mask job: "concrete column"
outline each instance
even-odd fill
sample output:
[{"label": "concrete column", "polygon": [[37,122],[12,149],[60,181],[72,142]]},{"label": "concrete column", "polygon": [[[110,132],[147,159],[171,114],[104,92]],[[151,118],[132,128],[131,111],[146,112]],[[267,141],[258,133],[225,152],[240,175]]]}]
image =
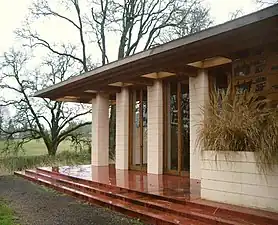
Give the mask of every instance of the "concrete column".
[{"label": "concrete column", "polygon": [[107,166],[93,166],[92,164],[91,169],[91,177],[87,177],[90,179],[92,179],[92,181],[96,181],[96,182],[108,184],[110,183],[109,174],[109,167]]},{"label": "concrete column", "polygon": [[96,118],[96,100],[95,98],[91,100],[92,108],[92,120],[91,137],[91,165],[93,165],[96,163],[93,163],[97,154],[96,141],[96,122],[95,124]]},{"label": "concrete column", "polygon": [[163,174],[163,86],[161,80],[156,80],[152,86],[148,86],[148,130],[148,137],[147,152],[148,150],[147,159],[148,165],[147,172],[153,174]]},{"label": "concrete column", "polygon": [[128,170],[128,161],[129,157],[128,153],[129,135],[129,90],[126,88],[122,88],[121,92],[116,94],[116,169],[119,169]]},{"label": "concrete column", "polygon": [[201,179],[201,151],[202,145],[197,143],[198,133],[200,123],[204,116],[201,112],[206,103],[209,99],[209,83],[207,70],[203,69],[200,69],[196,77],[189,77],[189,86],[190,108],[190,179]]},{"label": "concrete column", "polygon": [[93,110],[92,115],[92,145],[91,160],[91,164],[94,166],[108,166],[109,164],[109,98],[108,94],[98,93],[95,100],[94,98],[92,101],[92,106]]}]

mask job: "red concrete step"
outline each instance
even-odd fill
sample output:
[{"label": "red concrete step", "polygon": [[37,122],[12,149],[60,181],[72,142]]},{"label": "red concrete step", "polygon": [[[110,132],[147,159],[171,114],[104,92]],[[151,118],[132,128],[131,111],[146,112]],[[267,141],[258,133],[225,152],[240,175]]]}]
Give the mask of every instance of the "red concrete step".
[{"label": "red concrete step", "polygon": [[101,183],[94,181],[75,177],[64,174],[59,173],[41,168],[37,168],[37,172],[52,176],[53,176],[84,185],[91,186],[89,187],[99,188],[103,190],[117,192],[119,197],[120,193],[125,193],[124,196],[126,199],[129,197],[133,199],[133,201],[137,200],[136,204],[147,205],[152,201],[152,205],[149,207],[162,207],[169,212],[169,210],[175,211],[174,213],[185,216],[185,214],[191,218],[195,218],[195,215],[202,214],[202,217],[199,216],[199,219],[203,221],[202,219],[212,219],[221,221],[225,224],[247,224],[274,225],[278,224],[278,219],[272,218],[259,214],[250,213],[245,211],[235,211],[231,209],[223,208],[194,202],[177,199],[164,196],[147,193],[107,184]]},{"label": "red concrete step", "polygon": [[27,174],[24,172],[15,172],[15,174],[29,180],[54,189],[89,202],[95,204],[102,205],[100,206],[108,207],[116,211],[135,217],[139,218],[148,223],[162,225],[171,224],[171,225],[175,224],[194,225],[203,225],[208,224],[199,221],[186,218],[181,216],[171,215],[159,210],[153,209],[148,208],[134,204],[129,203],[122,200],[116,199],[112,197],[104,195],[99,195],[95,193],[93,195],[85,192],[81,191],[62,185],[43,179],[39,178],[39,176]]},{"label": "red concrete step", "polygon": [[185,204],[185,201],[180,199],[172,198],[166,196],[151,194],[152,193],[142,192],[134,189],[130,189],[113,185],[111,184],[107,184],[81,178],[68,175],[53,171],[50,171],[46,169],[40,168],[36,168],[36,172],[37,171],[41,173],[48,174],[53,176],[54,175],[65,178],[65,179],[69,179],[72,181],[83,184],[91,186],[91,185],[99,187],[103,187],[105,186],[110,188],[114,190],[126,190],[126,191],[134,193],[134,192],[139,193],[146,196],[152,196],[159,199],[173,202],[178,203]]},{"label": "red concrete step", "polygon": [[221,218],[216,216],[211,212],[206,211],[199,208],[195,208],[188,206],[184,204],[180,204],[164,201],[158,200],[151,196],[146,197],[138,193],[134,193],[123,190],[112,190],[107,187],[103,187],[99,188],[77,183],[63,178],[59,178],[58,176],[48,175],[34,171],[30,170],[26,170],[26,174],[42,179],[72,188],[91,194],[94,193],[107,196],[114,197],[112,198],[123,200],[123,201],[138,205],[148,208],[154,209],[165,212],[171,214],[188,218],[204,222],[210,224],[214,224],[216,223],[226,225],[242,224],[246,224],[245,222],[239,219],[231,218]]}]

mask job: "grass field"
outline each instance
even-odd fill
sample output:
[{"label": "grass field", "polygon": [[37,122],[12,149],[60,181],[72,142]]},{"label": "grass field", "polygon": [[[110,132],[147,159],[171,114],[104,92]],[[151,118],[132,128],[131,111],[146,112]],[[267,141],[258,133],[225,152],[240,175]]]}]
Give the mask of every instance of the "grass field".
[{"label": "grass field", "polygon": [[[24,151],[19,152],[19,155],[32,156],[46,155],[47,154],[47,150],[42,140],[34,140],[27,143],[24,146]],[[64,151],[69,151],[73,149],[71,146],[71,145],[70,141],[63,141],[59,146],[57,153],[60,153]],[[0,153],[3,150],[5,143],[4,141],[0,141]]]},{"label": "grass field", "polygon": [[5,202],[0,199],[0,224],[3,225],[16,225],[14,216],[14,212],[5,204]]},{"label": "grass field", "polygon": [[57,152],[56,156],[49,156],[46,148],[42,140],[34,140],[24,145],[24,151],[20,151],[18,154],[8,153],[10,154],[1,153],[5,145],[4,141],[0,141],[0,175],[10,174],[14,171],[27,169],[30,168],[34,168],[40,166],[58,166],[67,165],[90,164],[90,154],[87,149],[80,151],[75,151],[74,147],[72,146],[70,141],[65,141],[60,144]]}]

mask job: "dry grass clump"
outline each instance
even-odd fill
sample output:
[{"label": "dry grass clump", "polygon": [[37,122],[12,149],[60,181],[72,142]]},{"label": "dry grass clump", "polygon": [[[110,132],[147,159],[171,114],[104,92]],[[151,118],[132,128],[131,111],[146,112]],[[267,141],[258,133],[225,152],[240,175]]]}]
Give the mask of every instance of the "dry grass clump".
[{"label": "dry grass clump", "polygon": [[271,170],[275,164],[278,164],[278,110],[273,108],[268,107],[267,100],[259,98],[256,94],[250,93],[234,94],[229,87],[227,91],[214,91],[211,93],[210,100],[207,106],[202,110],[205,115],[199,130],[199,142],[201,141],[204,147],[203,150],[222,151],[243,151],[254,152],[257,162],[257,166],[262,170]]}]

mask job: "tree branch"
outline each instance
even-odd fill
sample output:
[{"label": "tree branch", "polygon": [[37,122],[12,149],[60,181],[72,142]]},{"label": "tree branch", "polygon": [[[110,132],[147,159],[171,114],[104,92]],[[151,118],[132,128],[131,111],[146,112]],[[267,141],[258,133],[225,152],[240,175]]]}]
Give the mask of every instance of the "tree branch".
[{"label": "tree branch", "polygon": [[84,122],[86,123],[82,123],[70,129],[60,133],[60,135],[58,137],[59,142],[61,142],[66,139],[67,136],[69,136],[69,134],[82,127],[87,125],[91,125],[93,123],[91,122]]}]

